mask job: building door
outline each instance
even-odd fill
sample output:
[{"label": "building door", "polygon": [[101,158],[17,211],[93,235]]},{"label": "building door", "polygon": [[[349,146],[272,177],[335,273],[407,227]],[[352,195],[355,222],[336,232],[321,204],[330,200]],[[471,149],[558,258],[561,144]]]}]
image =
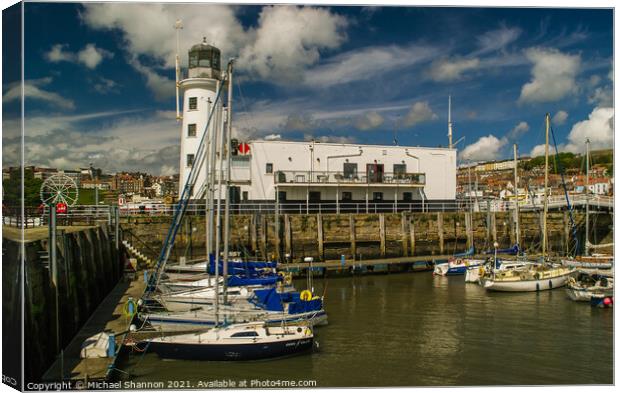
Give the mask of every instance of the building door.
[{"label": "building door", "polygon": [[383,180],[384,168],[384,164],[371,163],[366,165],[366,169],[368,181],[370,183],[381,183]]}]

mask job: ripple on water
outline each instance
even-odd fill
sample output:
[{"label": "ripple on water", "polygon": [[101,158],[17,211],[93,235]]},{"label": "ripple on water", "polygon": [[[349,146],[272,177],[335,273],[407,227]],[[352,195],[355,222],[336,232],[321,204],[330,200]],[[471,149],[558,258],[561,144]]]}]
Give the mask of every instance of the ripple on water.
[{"label": "ripple on water", "polygon": [[[409,386],[569,384],[611,384],[613,380],[613,309],[593,309],[589,305],[568,300],[563,289],[534,293],[499,293],[487,292],[477,285],[464,283],[463,276],[447,277],[432,276],[430,272],[330,279],[325,296],[330,325],[316,329],[316,338],[322,347],[318,353],[286,359],[244,363],[164,361],[149,353],[142,358],[132,356],[124,368],[133,370],[135,380],[189,379],[193,381],[220,378],[245,379],[316,379],[319,386]],[[316,280],[315,287],[322,293],[324,281]]]}]

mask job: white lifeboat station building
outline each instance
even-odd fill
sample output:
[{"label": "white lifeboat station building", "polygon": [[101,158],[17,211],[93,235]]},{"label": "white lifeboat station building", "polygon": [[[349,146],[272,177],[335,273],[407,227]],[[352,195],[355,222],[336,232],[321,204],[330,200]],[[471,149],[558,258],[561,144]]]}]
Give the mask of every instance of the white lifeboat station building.
[{"label": "white lifeboat station building", "polygon": [[[330,143],[258,140],[238,143],[234,138],[231,147],[231,188],[229,193],[233,210],[258,209],[258,205],[265,206],[267,211],[277,203],[280,211],[315,212],[362,212],[416,210],[428,210],[429,202],[454,202],[456,195],[456,150],[451,148],[437,148]],[[183,95],[183,106],[180,168],[180,187],[182,191],[189,173],[221,80],[220,50],[204,42],[192,47],[189,52],[188,77],[178,83]],[[219,107],[214,114],[212,124],[217,127],[224,127],[226,108]],[[204,183],[205,175],[200,173],[197,184]]]}]

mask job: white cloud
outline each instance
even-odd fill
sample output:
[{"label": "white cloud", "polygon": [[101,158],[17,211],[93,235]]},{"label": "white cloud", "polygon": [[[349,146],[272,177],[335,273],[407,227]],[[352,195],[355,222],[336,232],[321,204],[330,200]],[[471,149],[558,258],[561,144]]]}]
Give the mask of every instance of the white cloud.
[{"label": "white cloud", "polygon": [[94,90],[102,94],[115,93],[119,93],[119,84],[112,80],[102,77],[97,77],[92,84]]},{"label": "white cloud", "polygon": [[437,119],[437,115],[433,112],[428,102],[426,101],[421,101],[413,104],[409,111],[404,118],[402,122],[403,125],[409,127],[414,126],[417,124]]},{"label": "white cloud", "polygon": [[523,31],[518,28],[511,28],[503,26],[498,29],[486,32],[477,38],[478,44],[480,48],[477,54],[481,54],[496,51],[504,48],[509,44],[517,40]]},{"label": "white cloud", "polygon": [[497,159],[500,154],[501,148],[505,145],[506,141],[504,138],[500,139],[491,134],[480,138],[474,143],[469,145],[460,152],[460,158],[469,161],[487,161]]},{"label": "white cloud", "polygon": [[532,80],[522,87],[521,94],[518,101],[524,103],[549,102],[553,102],[575,93],[577,90],[577,85],[575,79],[580,69],[581,61],[580,55],[570,55],[562,53],[556,49],[536,48],[529,48],[525,53],[528,60],[533,63],[532,74]]},{"label": "white cloud", "polygon": [[[558,151],[566,151],[576,153],[582,153],[585,149],[586,138],[590,140],[592,149],[607,149],[613,146],[614,109],[609,107],[596,107],[589,115],[587,119],[574,124],[567,138],[567,142],[558,146]],[[533,148],[530,154],[532,157],[544,155],[546,145],[542,144]],[[550,147],[550,152],[554,152],[553,147]]]},{"label": "white cloud", "polygon": [[357,138],[350,136],[331,136],[329,135],[315,136],[311,134],[304,134],[304,140],[309,141],[313,140],[317,142],[324,143],[337,143],[346,144],[357,143]]},{"label": "white cloud", "polygon": [[433,80],[439,82],[444,82],[456,80],[461,78],[465,72],[479,68],[480,62],[479,58],[464,59],[456,58],[454,59],[446,59],[435,62],[431,65],[430,71],[430,75]]},{"label": "white cloud", "polygon": [[287,6],[268,6],[263,8],[259,16],[258,27],[249,33],[254,37],[252,45],[246,45],[240,52],[240,67],[251,74],[263,79],[270,79],[277,83],[284,83],[297,82],[303,78],[302,72],[305,68],[315,64],[320,60],[320,49],[333,49],[338,47],[345,41],[346,37],[344,30],[348,24],[346,19],[323,8]]},{"label": "white cloud", "polygon": [[[26,101],[31,100],[43,101],[51,105],[59,108],[72,110],[76,107],[73,101],[60,95],[60,94],[42,89],[41,86],[45,86],[52,82],[52,78],[50,77],[37,79],[27,80],[24,81],[24,89],[23,93]],[[11,84],[3,96],[3,101],[8,102],[21,99],[22,95],[21,85],[19,83]]]},{"label": "white cloud", "polygon": [[268,134],[270,135],[266,135],[263,139],[269,141],[281,140],[282,138],[281,134]]},{"label": "white cloud", "polygon": [[44,56],[47,60],[51,62],[70,61],[74,61],[74,54],[70,52],[66,52],[62,49],[68,45],[57,44],[52,46],[52,47]]},{"label": "white cloud", "polygon": [[[531,149],[530,156],[533,157],[541,156],[545,154],[545,145],[543,144],[540,144]],[[550,153],[551,155],[551,151],[550,149]]]},{"label": "white cloud", "polygon": [[437,49],[418,45],[402,46],[391,45],[380,47],[368,47],[345,52],[329,58],[325,63],[314,67],[305,73],[304,83],[310,87],[325,87],[373,78],[380,74],[426,61],[433,58],[437,53]]},{"label": "white cloud", "polygon": [[554,115],[552,119],[552,123],[558,125],[563,125],[566,121],[568,117],[568,113],[566,111],[562,110],[560,110]]},{"label": "white cloud", "polygon": [[[298,83],[301,79],[301,74],[306,67],[316,64],[320,57],[320,51],[336,48],[346,39],[345,29],[348,24],[347,19],[324,8],[289,6],[270,6],[262,8],[257,26],[245,30],[235,12],[238,7],[216,4],[171,4],[145,3],[137,4],[106,3],[102,4],[85,4],[82,19],[91,28],[105,30],[119,30],[123,35],[126,53],[131,65],[146,78],[147,84],[159,98],[170,96],[175,84],[168,78],[161,75],[161,70],[173,68],[176,50],[176,39],[172,27],[177,19],[181,19],[184,27],[180,34],[181,62],[185,65],[187,49],[200,41],[203,36],[222,51],[222,64],[230,57],[239,57],[238,69],[250,77],[263,78],[275,83]],[[145,56],[150,60],[148,67],[141,57]]]},{"label": "white cloud", "polygon": [[[171,174],[170,168],[175,168],[173,172],[178,172],[179,157],[178,124],[174,119],[166,119],[165,114],[138,114],[134,111],[127,112],[104,112],[67,116],[44,115],[27,117],[25,123],[25,162],[29,165],[37,165],[71,169],[82,167],[91,162],[109,172],[121,170],[140,170],[158,174]],[[20,138],[4,138],[3,142],[8,149],[2,150],[11,154],[11,146],[19,146]],[[84,121],[100,119],[96,126]],[[122,117],[112,121],[104,121],[109,117],[113,117],[122,115]]]},{"label": "white cloud", "polygon": [[368,130],[375,129],[383,124],[385,119],[382,115],[375,111],[371,111],[359,117],[355,121],[355,127],[360,130]]},{"label": "white cloud", "polygon": [[44,56],[49,62],[59,62],[63,61],[82,64],[88,68],[93,69],[97,67],[104,58],[109,58],[113,57],[113,53],[101,48],[96,47],[96,45],[92,43],[88,43],[84,48],[76,53],[71,52],[64,49],[68,45],[62,44],[55,44]]},{"label": "white cloud", "polygon": [[610,107],[598,107],[593,109],[587,119],[576,123],[572,128],[567,138],[568,142],[564,149],[565,151],[579,152],[583,151],[586,138],[590,139],[592,149],[606,149],[612,147],[614,142],[613,133],[614,109]]},{"label": "white cloud", "polygon": [[517,140],[531,129],[527,122],[523,121],[521,121],[514,127],[508,132],[504,138],[508,141],[512,141]]},{"label": "white cloud", "polygon": [[286,121],[282,127],[283,129],[287,130],[302,131],[311,129],[317,126],[313,118],[307,115],[289,115]]},{"label": "white cloud", "polygon": [[612,86],[608,85],[608,86],[597,87],[588,97],[588,103],[603,107],[611,107],[613,104],[613,95]]}]

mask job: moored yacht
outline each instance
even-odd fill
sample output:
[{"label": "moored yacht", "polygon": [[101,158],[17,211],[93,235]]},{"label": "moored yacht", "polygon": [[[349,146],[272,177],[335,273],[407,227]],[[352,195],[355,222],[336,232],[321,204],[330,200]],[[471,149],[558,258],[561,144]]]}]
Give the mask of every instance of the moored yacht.
[{"label": "moored yacht", "polygon": [[313,348],[314,335],[310,327],[301,325],[289,326],[269,326],[263,322],[253,322],[255,323],[237,324],[213,328],[204,332],[167,336],[144,340],[148,345],[147,350],[156,353],[161,357],[167,359],[224,361],[231,360],[252,360],[288,356],[299,354],[309,351]]}]

